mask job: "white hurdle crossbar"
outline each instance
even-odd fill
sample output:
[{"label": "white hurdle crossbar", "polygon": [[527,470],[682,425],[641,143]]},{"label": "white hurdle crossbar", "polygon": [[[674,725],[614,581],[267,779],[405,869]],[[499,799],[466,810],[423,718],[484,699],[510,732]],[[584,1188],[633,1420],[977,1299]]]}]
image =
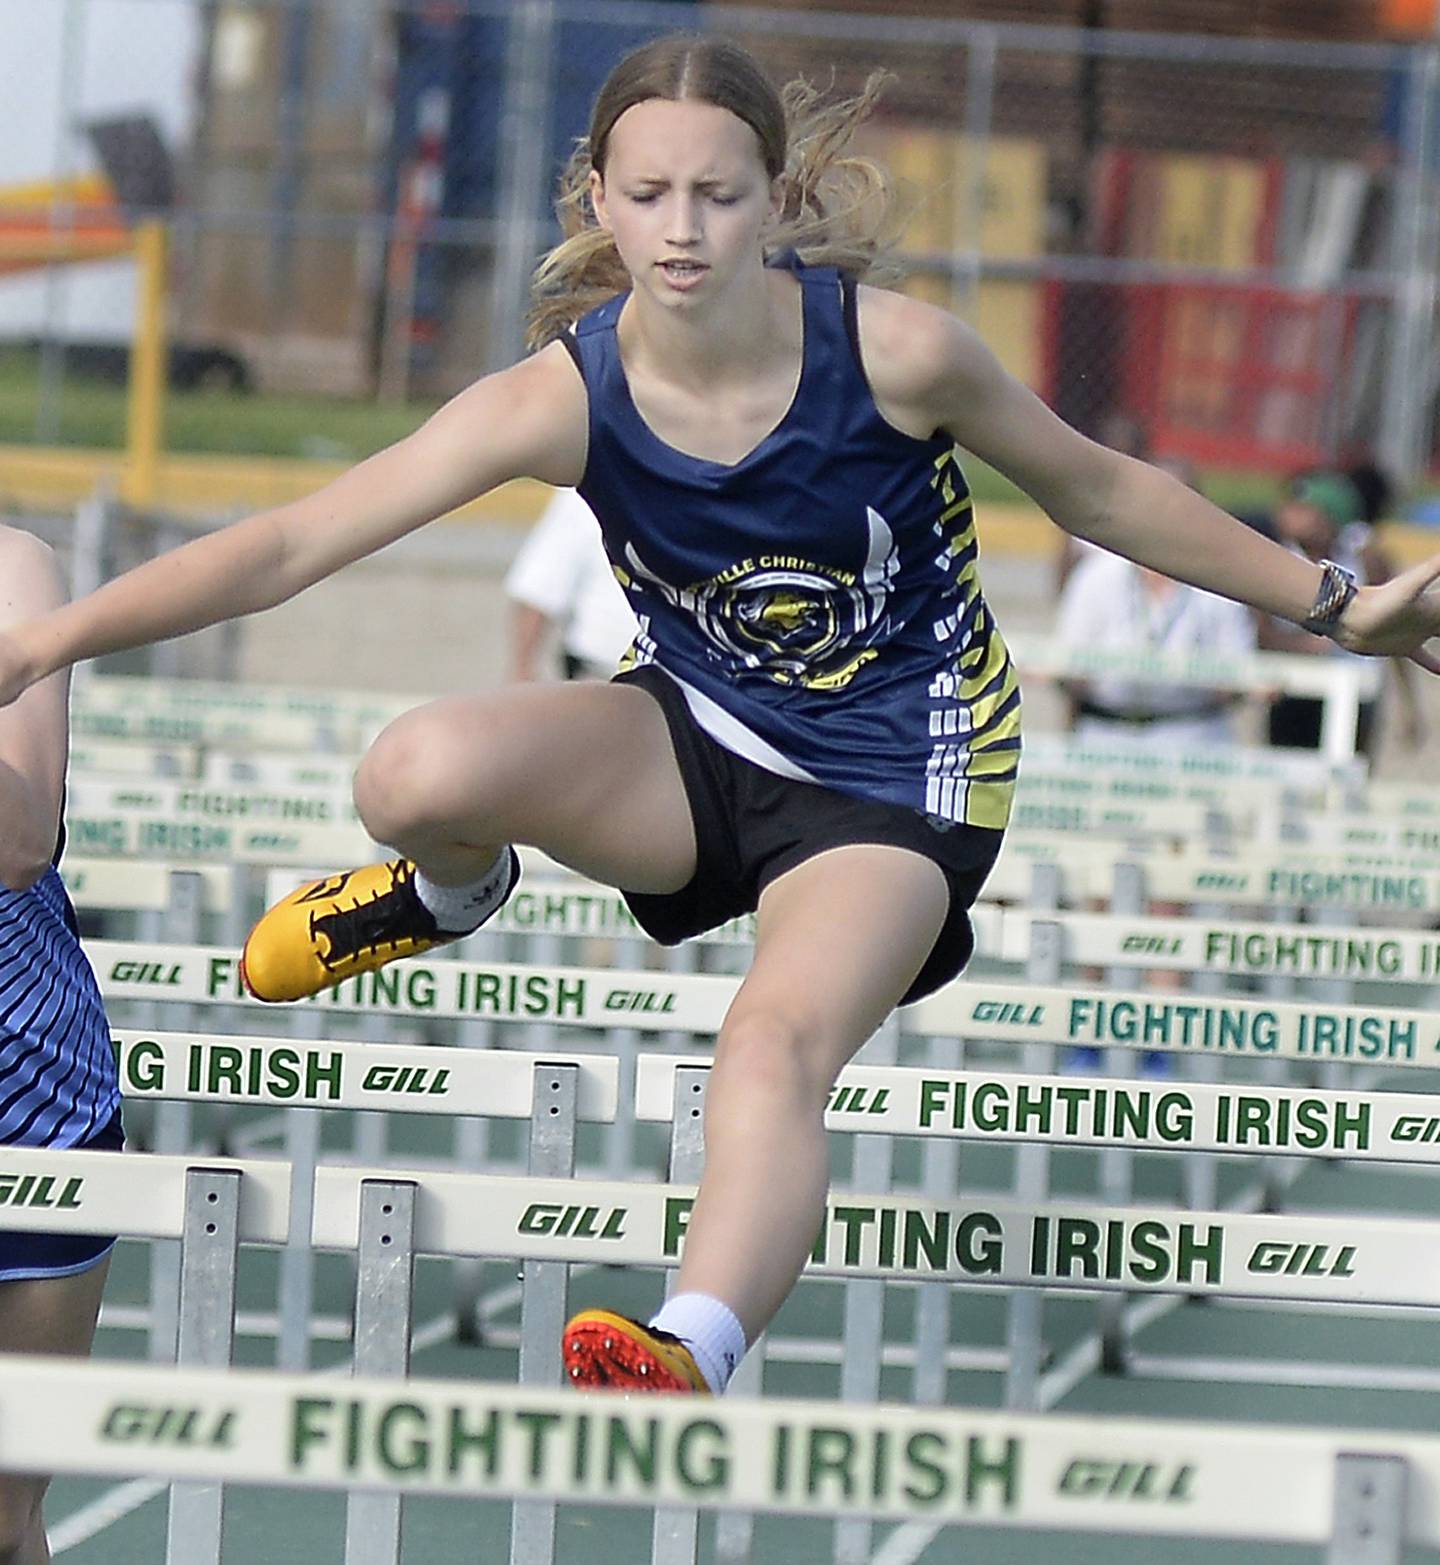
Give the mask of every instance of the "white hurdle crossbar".
[{"label": "white hurdle crossbar", "polygon": [[[1433,1013],[1415,1008],[1274,1001],[1258,998],[961,979],[899,1013],[902,1034],[1046,1045],[1086,1045],[1223,1058],[1361,1063],[1432,1070],[1440,1061],[1440,1025]],[[670,1031],[714,1035],[739,982],[719,975],[409,960],[345,983],[294,1009],[297,1016],[354,1013],[404,1016],[416,1021],[485,1018],[509,1022],[542,1019],[557,1025],[602,1029],[621,1023],[645,1034]],[[231,948],[95,940],[89,947],[105,999],[244,1006],[258,1015],[269,1009],[246,997],[238,981],[238,954]],[[1293,948],[1275,944],[1290,937],[1283,925],[1213,926],[1224,935],[1225,970],[1253,975],[1274,970],[1276,952],[1318,953],[1327,959],[1322,976],[1358,976],[1345,954],[1364,953],[1370,976],[1383,960],[1386,978],[1420,982],[1437,942],[1421,932],[1366,930],[1347,935],[1303,925]],[[1051,915],[1033,922],[1063,933],[1069,926],[1096,933],[1076,960],[1118,959],[1143,966],[1217,968],[1181,921],[1136,919],[1088,921],[1088,915]],[[1033,940],[1027,917],[1023,940],[1027,953]],[[1246,948],[1245,930],[1257,936],[1257,946]]]},{"label": "white hurdle crossbar", "polygon": [[[1440,1308],[1440,1225],[1428,1221],[1106,1206],[1079,1200],[1027,1204],[977,1195],[945,1200],[903,1194],[833,1191],[805,1275],[1057,1290],[1153,1292]],[[420,1190],[414,1239],[418,1253],[670,1268],[678,1266],[695,1191],[691,1186],[328,1165],[317,1169],[313,1237],[317,1249],[353,1250],[358,1242],[361,1188],[369,1180],[403,1180]]]},{"label": "white hurdle crossbar", "polygon": [[161,1469],[185,1480],[596,1503],[670,1505],[922,1521],[932,1526],[1042,1528],[1115,1536],[1177,1536],[1299,1544],[1328,1549],[1329,1565],[1398,1565],[1402,1543],[1440,1547],[1440,1439],[1403,1433],[871,1406],[859,1408],[796,1401],[575,1395],[537,1388],[358,1379],[343,1383],[264,1370],[188,1370],[113,1365],[100,1377],[90,1365],[45,1358],[13,1358],[0,1381],[0,1465],[11,1470],[118,1476]]}]

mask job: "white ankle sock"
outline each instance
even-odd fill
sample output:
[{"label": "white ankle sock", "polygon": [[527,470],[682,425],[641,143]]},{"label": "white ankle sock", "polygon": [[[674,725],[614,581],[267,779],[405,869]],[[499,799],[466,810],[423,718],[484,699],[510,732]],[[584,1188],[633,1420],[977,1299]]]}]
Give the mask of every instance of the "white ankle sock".
[{"label": "white ankle sock", "polygon": [[447,886],[433,881],[417,868],[414,878],[415,891],[422,903],[433,915],[439,928],[447,933],[469,933],[476,929],[502,905],[511,888],[511,849],[506,846],[483,876],[465,885]]},{"label": "white ankle sock", "polygon": [[741,1323],[728,1305],[712,1296],[693,1292],[673,1295],[648,1323],[681,1339],[689,1349],[712,1392],[722,1393],[747,1350],[747,1344]]}]

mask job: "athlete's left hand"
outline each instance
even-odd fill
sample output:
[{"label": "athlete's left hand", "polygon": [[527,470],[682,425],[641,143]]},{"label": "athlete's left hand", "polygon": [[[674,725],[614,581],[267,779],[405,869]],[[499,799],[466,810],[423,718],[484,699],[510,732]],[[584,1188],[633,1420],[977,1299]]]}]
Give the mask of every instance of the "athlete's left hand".
[{"label": "athlete's left hand", "polygon": [[1397,575],[1382,585],[1360,588],[1342,616],[1336,639],[1348,650],[1369,655],[1406,657],[1431,673],[1440,674],[1440,659],[1426,649],[1426,642],[1440,635],[1440,591],[1429,590],[1440,578],[1440,553]]}]

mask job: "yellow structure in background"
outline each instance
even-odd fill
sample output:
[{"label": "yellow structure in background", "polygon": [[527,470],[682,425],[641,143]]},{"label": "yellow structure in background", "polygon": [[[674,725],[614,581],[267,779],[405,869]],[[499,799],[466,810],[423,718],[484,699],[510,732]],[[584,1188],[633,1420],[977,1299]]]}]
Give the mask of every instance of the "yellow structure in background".
[{"label": "yellow structure in background", "polygon": [[137,317],[130,355],[126,450],[121,478],[121,496],[137,507],[153,506],[158,496],[158,473],[163,442],[167,360],[166,338],[167,236],[162,222],[150,221],[131,227],[106,178],[91,174],[59,180],[0,187],[0,277],[48,267],[133,256],[139,266]]},{"label": "yellow structure in background", "polygon": [[162,221],[146,221],[134,230],[134,252],[138,267],[137,319],[129,366],[126,461],[121,490],[122,498],[137,508],[153,506],[159,495],[159,464],[164,434],[164,411],[167,377],[166,299],[168,268],[168,233]]},{"label": "yellow structure in background", "polygon": [[[865,146],[889,169],[897,184],[904,223],[901,243],[906,250],[942,256],[961,263],[970,256],[978,274],[980,260],[1034,260],[1043,256],[1046,191],[1046,152],[1041,142],[996,136],[977,148],[962,133],[909,126],[868,126],[865,131]],[[989,278],[968,287],[936,272],[916,272],[905,283],[905,292],[954,311],[974,326],[1012,374],[1034,388],[1039,387],[1042,298],[1038,282]]]},{"label": "yellow structure in background", "polygon": [[1175,154],[1156,158],[1159,181],[1153,256],[1161,261],[1226,270],[1245,270],[1258,264],[1260,238],[1266,210],[1266,175],[1264,166],[1256,161],[1232,157]]}]

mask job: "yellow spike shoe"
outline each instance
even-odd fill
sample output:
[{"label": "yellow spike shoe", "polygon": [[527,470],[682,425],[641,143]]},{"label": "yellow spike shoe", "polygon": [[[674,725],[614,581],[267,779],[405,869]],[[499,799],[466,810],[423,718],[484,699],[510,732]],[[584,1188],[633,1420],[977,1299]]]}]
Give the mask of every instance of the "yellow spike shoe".
[{"label": "yellow spike shoe", "polygon": [[589,1309],[576,1314],[565,1328],[562,1349],[566,1378],[577,1388],[700,1394],[710,1394],[710,1388],[689,1349],[674,1335],[602,1309]]},{"label": "yellow spike shoe", "polygon": [[[414,865],[403,858],[331,876],[299,888],[264,914],[251,932],[242,953],[240,975],[244,987],[254,997],[266,1002],[299,1001],[358,974],[372,971],[396,959],[417,955],[471,932],[441,930],[414,890]],[[493,912],[505,901],[518,878],[518,859],[510,849],[506,876],[499,883]]]}]

